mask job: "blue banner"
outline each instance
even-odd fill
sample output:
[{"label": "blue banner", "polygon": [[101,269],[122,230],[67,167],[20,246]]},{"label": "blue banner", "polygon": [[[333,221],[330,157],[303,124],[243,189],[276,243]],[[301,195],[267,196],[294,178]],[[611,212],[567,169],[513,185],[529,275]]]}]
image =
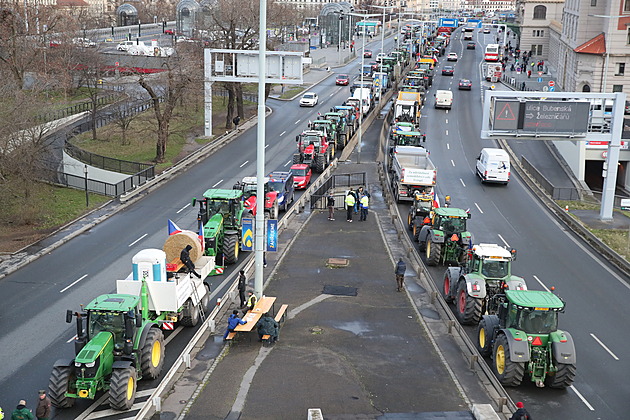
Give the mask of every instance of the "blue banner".
[{"label": "blue banner", "polygon": [[447,18],[440,18],[439,21],[438,26],[441,27],[449,27],[456,28],[458,25],[458,21],[457,19]]},{"label": "blue banner", "polygon": [[278,220],[274,219],[268,219],[266,227],[266,252],[278,252]]},{"label": "blue banner", "polygon": [[254,243],[253,224],[253,218],[242,218],[242,238],[241,251],[252,251]]}]

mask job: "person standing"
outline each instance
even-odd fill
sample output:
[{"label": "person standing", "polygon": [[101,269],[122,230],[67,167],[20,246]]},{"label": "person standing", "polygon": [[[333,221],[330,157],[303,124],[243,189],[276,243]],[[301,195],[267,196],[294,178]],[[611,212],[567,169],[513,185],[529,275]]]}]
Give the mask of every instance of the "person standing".
[{"label": "person standing", "polygon": [[51,415],[51,401],[47,396],[45,390],[39,390],[39,399],[35,414],[38,420],[48,420]]},{"label": "person standing", "polygon": [[361,209],[360,221],[366,221],[367,215],[368,215],[369,203],[369,197],[367,193],[366,193],[361,197],[360,201]]},{"label": "person standing", "polygon": [[247,321],[243,320],[242,319],[238,317],[238,312],[237,310],[233,310],[232,314],[229,316],[228,321],[228,325],[223,338],[224,342],[229,334],[229,333],[234,332],[234,329],[239,325],[243,325],[247,323]]},{"label": "person standing", "polygon": [[30,409],[26,408],[26,400],[20,400],[16,408],[11,415],[11,420],[34,420],[34,417]]},{"label": "person standing", "polygon": [[243,308],[245,306],[246,298],[246,293],[247,282],[244,270],[240,270],[238,280],[238,290],[239,294],[240,302],[239,308]]},{"label": "person standing", "polygon": [[232,121],[235,127],[235,131],[238,131],[238,126],[240,122],[240,118],[241,119],[239,115],[236,115]]},{"label": "person standing", "polygon": [[243,312],[244,316],[248,311],[253,310],[257,302],[257,298],[255,294],[251,291],[252,290],[248,291],[248,297],[245,310]]},{"label": "person standing", "polygon": [[328,216],[328,220],[332,221],[336,220],[334,218],[334,211],[335,201],[332,192],[328,194],[327,198]]},{"label": "person standing", "polygon": [[525,408],[524,409],[524,404],[521,402],[517,402],[516,405],[517,409],[514,413],[510,419],[511,420],[532,420],[532,418]]},{"label": "person standing", "polygon": [[354,197],[355,198],[354,213],[357,214],[359,213],[359,201],[363,194],[363,187],[359,187],[356,191],[353,191]]},{"label": "person standing", "polygon": [[404,283],[404,275],[406,271],[406,265],[401,256],[397,264],[395,272],[397,284],[397,291],[401,293]]},{"label": "person standing", "polygon": [[352,189],[350,189],[350,190],[346,196],[345,201],[346,206],[347,210],[347,220],[348,222],[352,222],[352,216],[354,209],[354,208],[356,201],[354,193]]},{"label": "person standing", "polygon": [[180,259],[183,264],[187,267],[189,273],[193,273],[196,277],[201,278],[201,275],[196,272],[195,270],[195,266],[191,259],[190,258],[190,250],[192,250],[192,245],[188,245],[181,251],[180,255]]}]

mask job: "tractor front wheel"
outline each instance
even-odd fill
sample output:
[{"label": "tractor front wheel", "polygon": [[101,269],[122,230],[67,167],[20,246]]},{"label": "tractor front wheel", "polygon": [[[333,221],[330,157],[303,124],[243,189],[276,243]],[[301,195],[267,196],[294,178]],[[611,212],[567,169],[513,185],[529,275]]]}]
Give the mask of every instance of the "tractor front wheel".
[{"label": "tractor front wheel", "polygon": [[114,369],[111,376],[109,395],[109,404],[112,409],[122,411],[130,409],[135,401],[137,381],[137,373],[135,367],[130,367],[122,369]]},{"label": "tractor front wheel", "polygon": [[559,363],[555,365],[557,369],[555,373],[548,375],[545,380],[545,385],[551,388],[558,388],[563,389],[571,386],[574,380],[576,373],[576,366],[573,364],[559,364]]},{"label": "tractor front wheel", "polygon": [[151,328],[148,333],[144,344],[141,351],[141,369],[142,375],[152,379],[158,378],[163,367],[164,359],[164,337],[162,331],[157,328]]},{"label": "tractor front wheel", "polygon": [[451,280],[447,270],[444,275],[443,288],[443,296],[446,302],[449,303],[453,302],[453,298],[450,291],[451,287]]},{"label": "tractor front wheel", "polygon": [[191,299],[188,299],[185,303],[182,312],[182,317],[180,322],[183,326],[190,327],[194,327],[198,324],[200,317],[199,308],[195,305]]},{"label": "tractor front wheel", "polygon": [[344,149],[344,148],[346,144],[346,135],[345,133],[339,135],[337,141],[337,149],[340,150]]},{"label": "tractor front wheel", "polygon": [[478,325],[477,334],[477,348],[480,354],[485,357],[489,356],[492,352],[492,341],[495,327],[499,325],[499,321],[497,315],[490,315],[483,317]]},{"label": "tractor front wheel", "polygon": [[224,238],[224,242],[223,251],[225,255],[225,260],[226,264],[234,264],[238,261],[239,253],[239,243],[237,234],[226,234]]},{"label": "tractor front wheel", "polygon": [[456,297],[457,298],[456,305],[456,316],[462,325],[472,325],[478,323],[481,316],[482,299],[480,299],[473,297],[468,294],[466,283],[464,280],[460,280],[458,285]]},{"label": "tractor front wheel", "polygon": [[494,344],[493,353],[493,361],[492,366],[493,370],[500,382],[504,386],[518,386],[521,384],[524,374],[525,368],[525,364],[512,361],[511,359],[508,341],[507,337],[503,334],[500,334]]},{"label": "tractor front wheel", "polygon": [[426,259],[427,265],[432,266],[438,266],[442,250],[442,244],[431,242],[431,238],[427,237],[426,246]]},{"label": "tractor front wheel", "polygon": [[76,375],[75,375],[73,366],[55,366],[52,372],[49,381],[49,390],[48,395],[53,406],[59,408],[69,408],[74,405],[75,399],[65,396],[66,392],[76,393]]},{"label": "tractor front wheel", "polygon": [[293,157],[293,161],[292,159],[293,164],[300,164],[301,162],[301,155],[299,154],[294,154]]},{"label": "tractor front wheel", "polygon": [[327,156],[323,154],[318,154],[316,157],[316,164],[315,168],[316,172],[322,173],[324,170],[326,166],[326,158]]},{"label": "tractor front wheel", "polygon": [[412,231],[413,239],[415,242],[419,242],[419,239],[420,227],[414,224]]}]

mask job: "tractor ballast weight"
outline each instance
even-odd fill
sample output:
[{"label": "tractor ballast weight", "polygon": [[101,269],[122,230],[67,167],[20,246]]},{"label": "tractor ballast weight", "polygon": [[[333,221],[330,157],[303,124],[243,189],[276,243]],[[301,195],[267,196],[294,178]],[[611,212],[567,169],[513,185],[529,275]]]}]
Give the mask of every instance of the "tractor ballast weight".
[{"label": "tractor ballast weight", "polygon": [[464,263],[467,256],[467,249],[472,245],[472,234],[466,230],[466,221],[471,217],[470,213],[464,210],[451,207],[442,207],[434,209],[431,223],[423,226],[419,234],[420,250],[426,253],[427,266],[435,266],[439,264],[460,264]]},{"label": "tractor ballast weight", "polygon": [[576,353],[573,339],[569,333],[558,329],[558,313],[564,312],[565,302],[552,292],[524,290],[507,290],[502,294],[497,294],[492,299],[498,309],[496,315],[484,315],[478,325],[477,332],[477,348],[482,355],[492,357],[492,369],[503,386],[518,386],[527,375],[538,387],[565,388],[571,386],[576,374]]}]

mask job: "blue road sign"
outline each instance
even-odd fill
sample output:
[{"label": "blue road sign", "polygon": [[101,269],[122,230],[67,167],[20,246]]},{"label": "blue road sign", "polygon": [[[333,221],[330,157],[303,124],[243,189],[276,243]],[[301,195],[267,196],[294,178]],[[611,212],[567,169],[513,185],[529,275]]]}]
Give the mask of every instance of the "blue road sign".
[{"label": "blue road sign", "polygon": [[543,81],[542,77],[539,77],[537,80],[539,83]]},{"label": "blue road sign", "polygon": [[550,86],[549,88],[549,92],[554,92],[555,90],[555,86]]}]

